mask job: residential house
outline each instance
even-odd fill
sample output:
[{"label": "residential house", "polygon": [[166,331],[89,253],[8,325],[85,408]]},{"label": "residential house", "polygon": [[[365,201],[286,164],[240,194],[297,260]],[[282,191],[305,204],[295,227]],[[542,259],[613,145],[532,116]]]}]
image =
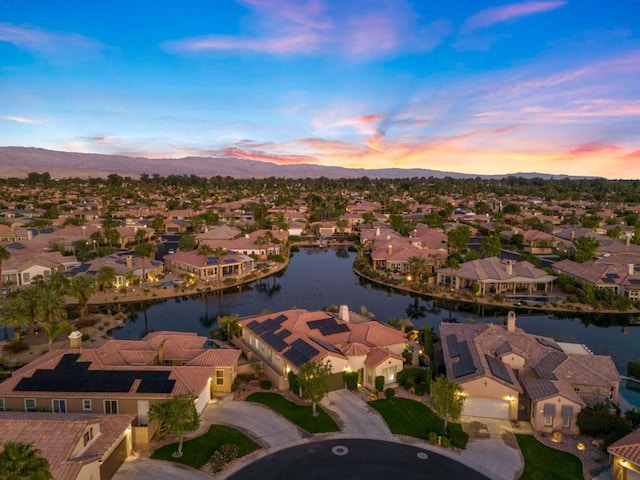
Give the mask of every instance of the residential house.
[{"label": "residential house", "polygon": [[501,232],[500,236],[509,240],[515,235],[518,234],[522,235],[523,241],[522,245],[524,252],[535,255],[549,255],[554,253],[559,242],[557,237],[542,231],[533,229],[527,230],[521,230],[517,229],[508,230]]},{"label": "residential house", "polygon": [[385,387],[397,386],[397,375],[403,368],[402,352],[406,338],[403,333],[377,321],[368,319],[349,311],[347,305],[342,305],[339,314],[326,312],[295,309],[252,317],[241,320],[242,335],[235,343],[245,352],[250,361],[259,360],[264,362],[266,375],[281,389],[288,388],[288,372],[297,372],[301,365],[309,361],[330,362],[332,369],[331,389],[344,388],[344,372],[359,372],[359,384],[371,389],[375,389],[375,377],[384,375]]},{"label": "residential house", "polygon": [[27,286],[40,280],[47,280],[53,272],[68,272],[80,264],[74,256],[63,256],[59,251],[49,252],[43,252],[35,253],[29,249],[20,249],[10,248],[11,255],[10,258],[2,262],[2,274],[3,285],[10,288],[15,287]]},{"label": "residential house", "polygon": [[239,281],[243,278],[247,276],[255,273],[255,262],[253,258],[243,253],[239,253],[228,249],[225,256],[209,255],[205,257],[196,251],[180,251],[170,254],[164,255],[164,260],[167,271],[179,274],[187,274],[195,276],[197,279],[206,282],[223,282],[228,279]]},{"label": "residential house", "polygon": [[607,450],[610,456],[611,472],[611,478],[618,480],[640,480],[640,428],[629,434],[610,445]]},{"label": "residential house", "polygon": [[577,434],[576,417],[583,408],[608,399],[614,402],[618,400],[620,377],[610,356],[594,355],[582,345],[557,342],[550,338],[529,334],[516,327],[516,314],[509,311],[505,325],[441,323],[440,334],[444,364],[449,378],[462,386],[465,396],[463,415],[529,421],[536,432],[550,433],[560,431],[569,434]]},{"label": "residential house", "polygon": [[629,256],[614,256],[580,263],[566,259],[553,264],[554,272],[567,275],[597,288],[612,290],[616,294],[624,296],[634,300],[640,300],[640,271],[636,271],[635,263],[639,262],[640,258]]},{"label": "residential house", "polygon": [[270,254],[280,255],[282,244],[288,240],[288,232],[261,229],[254,231],[236,239],[224,240],[202,239],[201,244],[209,245],[212,249],[221,248],[246,255],[254,255],[260,258],[265,258]]},{"label": "residential house", "polygon": [[456,290],[467,288],[473,289],[476,294],[482,296],[494,293],[510,295],[526,295],[545,294],[549,292],[556,277],[536,267],[526,261],[519,262],[510,260],[503,260],[497,257],[490,257],[463,263],[456,269],[444,268],[437,271],[437,284]]},{"label": "residential house", "polygon": [[110,267],[114,270],[115,276],[114,286],[117,288],[130,286],[132,276],[138,279],[144,278],[144,281],[154,281],[162,275],[164,270],[163,262],[154,259],[138,257],[129,252],[117,253],[104,257],[100,257],[86,261],[70,272],[71,276],[82,274],[86,274],[96,276],[102,267]]},{"label": "residential house", "polygon": [[201,233],[196,234],[195,238],[199,241],[202,240],[231,240],[236,239],[242,236],[242,233],[240,229],[228,225],[222,224],[224,225],[210,226],[205,226],[205,231]]},{"label": "residential house", "polygon": [[196,398],[196,408],[199,414],[216,393],[229,393],[236,374],[240,351],[235,349],[205,349],[206,338],[193,333],[160,331],[151,333],[140,340],[109,340],[82,345],[80,331],[70,334],[70,348],[51,350],[16,371],[0,385],[0,410],[35,412],[42,410],[57,413],[134,414],[134,445],[148,442],[157,431],[158,423],[150,420],[148,413],[151,405],[161,403],[178,395],[190,395]]},{"label": "residential house", "polygon": [[18,442],[24,444],[32,444],[49,463],[49,470],[55,480],[107,480],[111,479],[127,457],[133,453],[132,425],[135,415],[130,414],[107,415],[79,413],[10,412],[0,412],[0,445],[6,442]]},{"label": "residential house", "polygon": [[391,230],[387,230],[383,232],[379,229],[375,229],[376,234],[371,241],[371,247],[372,269],[379,271],[387,271],[403,275],[411,272],[411,265],[410,258],[419,257],[424,259],[426,263],[426,269],[423,273],[433,273],[438,266],[443,264],[447,256],[446,249],[442,247],[438,240],[438,248],[430,248],[430,243],[435,243],[433,238],[429,238],[425,232],[421,231],[424,238],[418,237],[404,237]]}]

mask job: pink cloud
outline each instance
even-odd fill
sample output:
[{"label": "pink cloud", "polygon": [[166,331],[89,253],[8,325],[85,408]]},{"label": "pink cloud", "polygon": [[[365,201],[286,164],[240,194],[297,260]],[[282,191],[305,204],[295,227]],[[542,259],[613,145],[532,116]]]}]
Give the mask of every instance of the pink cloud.
[{"label": "pink cloud", "polygon": [[93,58],[102,50],[107,47],[97,41],[85,36],[73,33],[55,33],[32,27],[22,27],[6,23],[0,23],[0,41],[7,42],[31,52],[41,54],[59,60],[73,60]]},{"label": "pink cloud", "polygon": [[244,51],[255,53],[307,55],[319,51],[331,54],[339,53],[353,58],[364,59],[381,56],[398,50],[427,51],[436,47],[449,32],[449,23],[444,20],[437,20],[420,29],[417,20],[404,1],[389,2],[363,2],[359,8],[345,9],[338,5],[327,6],[322,0],[311,0],[306,2],[290,0],[241,0],[250,10],[247,19],[248,31],[238,36],[209,35],[166,42],[163,46],[170,52],[187,52]]},{"label": "pink cloud", "polygon": [[489,27],[495,24],[504,22],[522,17],[554,10],[561,7],[566,4],[566,1],[531,1],[529,2],[518,3],[489,8],[482,11],[468,18],[464,23],[461,29],[463,33],[468,33]]},{"label": "pink cloud", "polygon": [[309,156],[299,155],[285,155],[271,154],[259,151],[250,152],[233,147],[223,149],[222,154],[233,157],[279,164],[301,164],[318,163],[317,159]]},{"label": "pink cloud", "polygon": [[565,155],[572,156],[577,156],[579,157],[587,155],[600,154],[605,154],[618,153],[624,149],[616,145],[601,142],[593,141],[591,142],[587,142],[576,146],[567,151]]},{"label": "pink cloud", "polygon": [[38,123],[35,120],[24,117],[16,116],[2,116],[0,119],[5,120],[3,121],[8,121],[25,124],[34,124]]}]

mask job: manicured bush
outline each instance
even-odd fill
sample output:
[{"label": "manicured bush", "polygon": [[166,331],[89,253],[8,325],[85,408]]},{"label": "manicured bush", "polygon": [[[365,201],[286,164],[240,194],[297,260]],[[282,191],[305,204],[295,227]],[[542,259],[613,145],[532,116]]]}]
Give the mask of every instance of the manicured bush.
[{"label": "manicured bush", "polygon": [[424,384],[415,384],[415,388],[414,390],[415,394],[421,396],[425,395],[425,394],[427,390],[427,386]]},{"label": "manicured bush", "polygon": [[440,445],[444,448],[449,448],[450,444],[450,441],[448,437],[444,436],[441,438],[441,442]]},{"label": "manicured bush", "polygon": [[8,353],[11,354],[15,354],[28,350],[29,348],[27,344],[21,341],[19,342],[11,341],[13,342],[6,343],[2,348],[3,351]]},{"label": "manicured bush", "polygon": [[358,378],[359,376],[357,372],[344,372],[344,378],[345,384],[347,389],[352,390],[357,390],[358,386]]},{"label": "manicured bush", "polygon": [[451,444],[456,448],[465,449],[468,443],[469,439],[469,435],[462,430],[453,430],[449,432],[449,434],[451,440]]},{"label": "manicured bush", "polygon": [[602,407],[598,405],[593,407],[582,410],[577,417],[577,425],[582,434],[593,436],[601,436],[604,438],[605,446],[607,446],[631,432],[631,425],[628,420],[620,416],[604,411]]},{"label": "manicured bush", "polygon": [[264,390],[270,390],[272,387],[272,382],[269,380],[264,380],[260,381],[260,388]]},{"label": "manicured bush", "polygon": [[387,399],[391,399],[396,396],[396,392],[394,388],[387,388],[385,391],[385,396]]},{"label": "manicured bush", "polygon": [[232,444],[224,444],[219,447],[211,457],[208,463],[209,468],[211,473],[221,473],[224,469],[225,465],[237,458],[239,451],[238,445]]},{"label": "manicured bush", "polygon": [[380,392],[381,391],[383,390],[385,381],[385,377],[383,376],[376,376],[375,379],[375,386],[376,390]]},{"label": "manicured bush", "polygon": [[290,391],[291,391],[297,395],[299,394],[299,386],[300,386],[297,374],[296,375],[293,371],[289,371],[287,376],[288,378],[289,387]]},{"label": "manicured bush", "polygon": [[430,432],[428,436],[428,443],[431,445],[437,445],[437,438],[438,436],[436,432]]}]

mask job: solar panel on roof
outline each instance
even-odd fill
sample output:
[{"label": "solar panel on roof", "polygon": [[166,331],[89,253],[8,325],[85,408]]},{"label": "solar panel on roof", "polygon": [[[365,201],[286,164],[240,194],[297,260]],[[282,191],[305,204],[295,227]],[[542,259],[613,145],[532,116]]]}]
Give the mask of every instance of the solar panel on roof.
[{"label": "solar panel on roof", "polygon": [[228,258],[224,260],[223,263],[228,264],[236,263],[236,260],[234,259]]},{"label": "solar panel on roof", "polygon": [[477,367],[475,366],[471,352],[468,345],[466,341],[462,341],[457,343],[458,350],[459,354],[459,361],[453,364],[453,373],[456,378],[474,373],[477,371]]},{"label": "solar panel on roof", "polygon": [[282,355],[287,359],[293,363],[294,365],[299,366],[308,361],[312,359],[319,351],[311,345],[305,341],[301,339],[296,339],[291,345],[289,349]]},{"label": "solar panel on roof", "polygon": [[312,329],[316,329],[320,332],[322,336],[326,336],[349,331],[349,327],[343,323],[338,323],[335,318],[331,317],[309,321],[307,323],[308,327]]},{"label": "solar panel on roof", "polygon": [[513,385],[513,383],[507,369],[508,367],[501,361],[491,356],[485,354],[485,357],[488,363],[490,369],[493,375]]},{"label": "solar panel on roof", "polygon": [[261,337],[268,345],[278,352],[282,352],[288,345],[278,336],[273,333],[274,332],[266,331]]},{"label": "solar panel on roof", "polygon": [[169,380],[170,370],[89,370],[89,362],[76,362],[80,354],[65,354],[54,369],[37,369],[30,378],[25,377],[20,380],[14,389],[16,391],[42,391],[65,392],[100,392],[125,393],[130,391],[135,381],[140,379],[140,384],[136,392],[141,393],[171,393],[175,384],[175,380]]},{"label": "solar panel on roof", "polygon": [[280,314],[279,316],[274,319],[281,324],[281,323],[287,319],[288,318],[284,315]]},{"label": "solar panel on roof", "polygon": [[284,328],[278,332],[277,335],[282,339],[284,339],[291,335],[291,333],[288,329]]},{"label": "solar panel on roof", "polygon": [[456,335],[452,334],[446,336],[446,339],[449,350],[449,354],[451,358],[459,356],[460,354],[458,341]]},{"label": "solar panel on roof", "polygon": [[563,352],[562,348],[554,342],[549,341],[543,338],[537,337],[536,338],[537,341],[544,346]]}]

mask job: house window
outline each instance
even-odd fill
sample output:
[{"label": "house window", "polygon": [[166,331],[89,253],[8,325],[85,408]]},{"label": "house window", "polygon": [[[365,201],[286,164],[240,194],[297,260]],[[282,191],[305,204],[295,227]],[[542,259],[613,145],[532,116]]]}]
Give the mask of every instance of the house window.
[{"label": "house window", "polygon": [[396,366],[392,366],[392,367],[385,368],[382,372],[385,378],[385,383],[390,383],[395,381],[396,379],[396,372],[397,368]]},{"label": "house window", "polygon": [[89,442],[90,442],[93,437],[93,427],[90,428],[90,429],[83,434],[83,443],[85,447]]},{"label": "house window", "polygon": [[5,411],[5,403],[4,398],[0,398],[0,411]]},{"label": "house window", "polygon": [[104,413],[107,414],[118,414],[118,401],[116,400],[105,400],[104,403]]},{"label": "house window", "polygon": [[570,405],[563,405],[562,408],[562,427],[565,428],[569,428],[571,425],[571,420],[573,416],[573,407]]},{"label": "house window", "polygon": [[25,399],[25,411],[28,412],[35,412],[36,410],[36,400],[32,398],[29,398]]},{"label": "house window", "polygon": [[218,369],[215,370],[215,375],[216,385],[220,386],[224,385],[224,370]]},{"label": "house window", "polygon": [[30,273],[28,272],[24,272],[22,276],[23,276],[23,284],[29,283],[30,281]]},{"label": "house window", "polygon": [[52,411],[55,413],[66,413],[67,411],[66,404],[66,400],[62,399],[52,399]]},{"label": "house window", "polygon": [[92,409],[92,401],[89,399],[83,399],[83,403],[82,401],[84,411],[91,411]]},{"label": "house window", "polygon": [[553,419],[555,415],[555,405],[553,404],[547,403],[545,404],[544,405],[544,426],[552,426],[553,424]]}]

